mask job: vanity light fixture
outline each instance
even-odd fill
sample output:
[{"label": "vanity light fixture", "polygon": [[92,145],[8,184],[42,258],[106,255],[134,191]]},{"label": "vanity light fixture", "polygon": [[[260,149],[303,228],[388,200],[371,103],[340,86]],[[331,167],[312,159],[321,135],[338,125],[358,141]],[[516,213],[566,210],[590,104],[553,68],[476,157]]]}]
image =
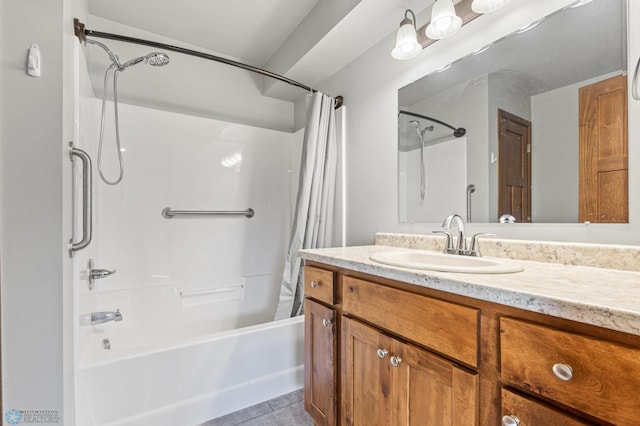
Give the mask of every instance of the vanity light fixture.
[{"label": "vanity light fixture", "polygon": [[[399,29],[397,31],[395,48],[391,51],[392,58],[399,60],[407,60],[415,57],[423,50],[422,46],[418,43],[417,38],[416,20],[415,15],[412,10],[408,9],[405,12],[405,18],[401,21]],[[409,16],[410,13],[411,19]]]},{"label": "vanity light fixture", "polygon": [[471,7],[475,13],[483,14],[492,12],[506,5],[511,0],[473,0]]},{"label": "vanity light fixture", "polygon": [[426,36],[431,39],[437,40],[449,37],[455,34],[462,27],[462,19],[456,15],[455,9],[452,0],[436,0],[432,7],[431,20],[426,29]]}]

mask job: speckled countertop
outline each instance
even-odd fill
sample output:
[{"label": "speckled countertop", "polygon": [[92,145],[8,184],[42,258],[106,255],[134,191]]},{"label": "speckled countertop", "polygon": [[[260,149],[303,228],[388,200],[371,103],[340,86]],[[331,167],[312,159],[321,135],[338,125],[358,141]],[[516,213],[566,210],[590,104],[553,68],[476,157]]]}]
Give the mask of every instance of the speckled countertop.
[{"label": "speckled countertop", "polygon": [[379,238],[376,245],[355,247],[301,250],[300,255],[305,259],[424,287],[577,321],[633,334],[640,335],[640,272],[578,265],[569,265],[517,259],[524,267],[523,272],[503,274],[474,274],[426,271],[382,265],[369,259],[371,253],[407,249],[398,243],[395,247],[380,244]]}]

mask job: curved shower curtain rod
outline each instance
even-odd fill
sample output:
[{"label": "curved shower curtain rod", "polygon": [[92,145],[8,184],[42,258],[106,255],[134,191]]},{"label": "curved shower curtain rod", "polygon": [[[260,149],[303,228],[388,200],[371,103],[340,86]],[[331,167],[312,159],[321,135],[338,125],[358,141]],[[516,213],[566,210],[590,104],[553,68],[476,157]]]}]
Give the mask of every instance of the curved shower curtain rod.
[{"label": "curved shower curtain rod", "polygon": [[463,137],[466,133],[466,129],[461,127],[460,128],[456,128],[440,120],[427,116],[403,110],[399,110],[399,114],[403,114],[431,121],[449,128],[454,131],[453,134],[456,137]]},{"label": "curved shower curtain rod", "polygon": [[[85,28],[85,24],[74,18],[74,32],[80,41],[85,42],[87,36],[108,39],[149,46],[206,59],[240,68],[272,78],[300,88],[310,92],[317,92],[317,90],[301,83],[278,74],[250,65],[218,56],[181,47],[127,36],[90,30]],[[343,103],[343,96],[335,96],[335,109],[341,107]]]}]

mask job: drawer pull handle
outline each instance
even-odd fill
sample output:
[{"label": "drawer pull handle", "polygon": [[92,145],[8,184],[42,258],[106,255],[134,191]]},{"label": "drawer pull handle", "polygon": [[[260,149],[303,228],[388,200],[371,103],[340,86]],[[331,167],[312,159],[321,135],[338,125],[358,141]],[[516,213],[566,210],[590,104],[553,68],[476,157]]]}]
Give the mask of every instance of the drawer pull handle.
[{"label": "drawer pull handle", "polygon": [[400,357],[395,356],[391,356],[390,358],[390,362],[393,367],[397,367],[401,364],[402,360]]},{"label": "drawer pull handle", "polygon": [[324,318],[322,321],[322,323],[324,327],[328,327],[332,324],[332,320]]},{"label": "drawer pull handle", "polygon": [[321,282],[313,280],[315,281],[311,281],[310,285],[312,288],[316,288],[321,284],[319,283]]},{"label": "drawer pull handle", "polygon": [[502,417],[502,425],[505,426],[517,426],[520,424],[520,420],[517,416],[513,415],[506,415]]},{"label": "drawer pull handle", "polygon": [[377,349],[376,354],[377,352],[377,356],[381,359],[384,359],[388,353],[388,351],[384,349]]},{"label": "drawer pull handle", "polygon": [[552,370],[555,376],[559,379],[565,381],[570,381],[573,376],[573,371],[572,367],[566,364],[558,363],[553,365]]}]

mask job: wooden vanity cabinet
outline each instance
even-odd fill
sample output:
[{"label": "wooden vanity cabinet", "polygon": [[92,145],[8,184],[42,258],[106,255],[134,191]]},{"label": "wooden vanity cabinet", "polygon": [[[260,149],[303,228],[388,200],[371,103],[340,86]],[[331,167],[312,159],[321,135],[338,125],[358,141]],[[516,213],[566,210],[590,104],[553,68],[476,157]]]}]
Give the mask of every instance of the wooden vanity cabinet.
[{"label": "wooden vanity cabinet", "polygon": [[640,425],[640,337],[603,328],[347,270],[315,263],[305,268],[305,317],[305,407],[317,425],[373,426],[402,425],[496,425],[515,426]]},{"label": "wooden vanity cabinet", "polygon": [[305,327],[305,348],[304,401],[305,409],[310,415],[317,426],[332,426],[337,425],[337,358],[336,309],[330,305],[334,303],[335,285],[334,272],[311,267],[305,267],[304,278],[306,296],[304,303]]},{"label": "wooden vanity cabinet", "polygon": [[582,426],[593,424],[585,422],[533,399],[525,397],[517,393],[506,389],[502,389],[501,397],[502,419],[502,425],[507,426]]},{"label": "wooden vanity cabinet", "polygon": [[568,332],[538,324],[511,318],[500,318],[501,374],[504,382],[508,384],[557,402],[607,422],[618,425],[640,425],[640,349],[625,346],[601,339]]},{"label": "wooden vanity cabinet", "polygon": [[422,349],[386,335],[375,328],[344,316],[341,329],[342,339],[341,373],[342,381],[342,424],[370,426],[407,425],[476,425],[478,413],[477,400],[478,378],[476,374],[464,370],[453,363]]}]

